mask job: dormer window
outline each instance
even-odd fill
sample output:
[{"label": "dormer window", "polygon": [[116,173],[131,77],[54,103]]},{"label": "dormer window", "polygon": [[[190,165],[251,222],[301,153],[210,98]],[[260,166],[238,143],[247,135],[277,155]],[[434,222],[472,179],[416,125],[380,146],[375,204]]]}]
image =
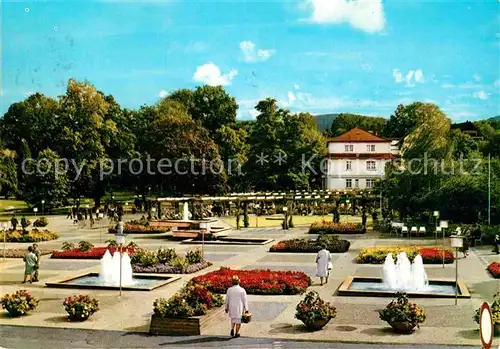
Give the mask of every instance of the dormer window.
[{"label": "dormer window", "polygon": [[354,151],[353,147],[354,148],[352,144],[346,144],[345,147],[345,152],[352,152]]}]

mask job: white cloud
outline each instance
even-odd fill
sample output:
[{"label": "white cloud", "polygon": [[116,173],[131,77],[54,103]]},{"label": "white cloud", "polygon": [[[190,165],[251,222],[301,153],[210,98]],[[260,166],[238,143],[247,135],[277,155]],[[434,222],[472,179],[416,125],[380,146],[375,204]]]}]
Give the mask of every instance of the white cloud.
[{"label": "white cloud", "polygon": [[237,76],[238,72],[234,69],[226,74],[222,74],[220,68],[216,65],[211,62],[197,67],[196,71],[193,76],[193,80],[200,82],[213,86],[221,85],[223,86],[230,85],[232,80]]},{"label": "white cloud", "polygon": [[294,84],[294,86],[293,86],[295,90],[299,90],[300,89],[300,85],[298,84]]},{"label": "white cloud", "polygon": [[485,92],[481,90],[482,91],[475,92],[473,93],[473,97],[477,99],[484,100],[488,99],[488,94]]},{"label": "white cloud", "polygon": [[251,109],[249,110],[248,111],[248,112],[252,119],[254,119],[259,115],[259,111],[258,111],[255,109]]},{"label": "white cloud", "polygon": [[168,91],[162,89],[162,90],[159,91],[158,96],[160,98],[164,98],[168,96]]},{"label": "white cloud", "polygon": [[463,83],[457,86],[460,88],[465,89],[475,89],[482,88],[482,85],[478,84],[475,84],[471,82],[465,82],[467,83]]},{"label": "white cloud", "polygon": [[29,91],[24,93],[26,94],[25,95],[28,97],[35,94],[37,92]]},{"label": "white cloud", "polygon": [[481,80],[481,76],[476,73],[476,74],[473,75],[473,79],[477,82],[479,82]]},{"label": "white cloud", "polygon": [[292,103],[296,101],[296,98],[294,94],[290,91],[288,93],[288,98],[289,104],[294,104]]},{"label": "white cloud", "polygon": [[242,41],[239,46],[243,54],[244,61],[247,62],[265,61],[269,59],[274,53],[275,55],[275,50],[269,49],[257,49],[255,44],[251,41]]},{"label": "white cloud", "polygon": [[404,81],[403,75],[402,74],[398,69],[394,69],[393,72],[393,76],[395,80],[396,83],[400,83]]},{"label": "white cloud", "polygon": [[420,69],[407,71],[403,76],[403,73],[397,69],[393,69],[393,76],[396,83],[399,83],[406,82],[406,85],[410,87],[415,86],[415,83],[423,83],[424,81],[424,75],[422,70]]},{"label": "white cloud", "polygon": [[335,24],[348,23],[353,27],[371,33],[379,32],[383,30],[386,22],[382,2],[382,0],[359,0],[355,1],[349,0],[304,0],[312,11],[311,20],[316,23],[323,24]]}]

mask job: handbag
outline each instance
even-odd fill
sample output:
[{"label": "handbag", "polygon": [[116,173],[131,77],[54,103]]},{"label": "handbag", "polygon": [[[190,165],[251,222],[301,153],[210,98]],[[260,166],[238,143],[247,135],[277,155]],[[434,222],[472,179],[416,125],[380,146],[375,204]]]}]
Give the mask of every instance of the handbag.
[{"label": "handbag", "polygon": [[244,323],[250,323],[251,319],[251,313],[247,311],[246,312],[242,314],[241,322]]},{"label": "handbag", "polygon": [[330,270],[334,267],[333,266],[332,262],[328,262],[328,270]]}]

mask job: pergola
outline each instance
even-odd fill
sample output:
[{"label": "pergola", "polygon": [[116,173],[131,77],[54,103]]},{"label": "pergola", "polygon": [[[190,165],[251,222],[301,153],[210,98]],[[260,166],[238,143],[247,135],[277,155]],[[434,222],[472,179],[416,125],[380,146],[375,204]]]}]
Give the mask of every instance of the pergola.
[{"label": "pergola", "polygon": [[365,204],[381,200],[380,192],[373,190],[362,190],[352,189],[350,190],[314,190],[310,191],[302,190],[279,191],[271,192],[260,192],[234,193],[223,196],[214,196],[192,195],[181,197],[171,197],[157,198],[157,203],[159,210],[163,207],[177,207],[185,202],[189,203],[192,213],[195,206],[202,208],[206,205],[217,203],[228,204],[230,208],[236,209],[236,216],[242,215],[241,209],[245,217],[248,213],[248,207],[251,206],[258,208],[266,203],[272,202],[276,205],[287,209],[283,209],[285,216],[291,216],[294,208],[297,203],[305,203],[310,204],[314,202],[341,203],[352,202],[354,210],[357,202],[362,201],[361,204]]}]

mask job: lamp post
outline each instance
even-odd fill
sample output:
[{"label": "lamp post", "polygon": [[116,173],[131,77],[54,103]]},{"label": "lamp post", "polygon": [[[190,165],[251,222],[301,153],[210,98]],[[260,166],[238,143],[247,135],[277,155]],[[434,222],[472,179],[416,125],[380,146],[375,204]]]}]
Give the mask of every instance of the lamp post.
[{"label": "lamp post", "polygon": [[[443,243],[445,239],[445,228],[448,228],[448,221],[442,220],[440,222],[440,226],[442,230],[443,234],[442,236],[443,238]],[[445,265],[445,251],[443,247],[442,256],[442,266],[444,269]]]},{"label": "lamp post", "polygon": [[102,213],[98,213],[99,221],[100,239],[100,243],[102,243],[102,220],[104,216],[104,214]]},{"label": "lamp post", "polygon": [[256,214],[256,227],[258,227],[258,223],[259,211],[260,206],[259,204],[255,204]]},{"label": "lamp post", "polygon": [[44,214],[44,208],[45,200],[41,200],[42,212],[42,217]]},{"label": "lamp post", "polygon": [[459,248],[463,248],[463,236],[461,236],[459,232],[457,235],[452,235],[451,238],[451,246],[456,248],[456,260],[455,287],[455,305],[457,305],[458,301],[458,266],[459,252]]},{"label": "lamp post", "polygon": [[[438,221],[440,213],[439,211],[434,211],[433,214],[434,218],[435,216],[436,226],[436,231],[438,231]],[[436,234],[436,247],[438,244],[438,240],[437,235],[438,235],[436,232],[435,236]],[[442,229],[439,229],[439,233],[441,230]]]},{"label": "lamp post", "polygon": [[123,296],[122,295],[122,258],[123,252],[122,254],[122,249],[125,242],[125,237],[123,234],[123,223],[120,221],[118,224],[117,230],[116,239],[119,245],[120,260],[119,275],[119,297]]},{"label": "lamp post", "polygon": [[3,262],[7,261],[6,260],[6,237],[8,230],[9,223],[5,222],[2,224],[3,230]]},{"label": "lamp post", "polygon": [[36,220],[38,209],[39,208],[35,207],[34,206],[33,211],[35,214],[35,220]]},{"label": "lamp post", "polygon": [[[348,208],[350,201],[348,198],[346,201],[346,208],[348,212]],[[349,214],[346,214],[346,222],[348,222],[348,220]]]},{"label": "lamp post", "polygon": [[204,238],[205,234],[209,234],[210,233],[210,229],[211,227],[209,222],[203,221],[201,222],[200,223],[200,229],[202,236],[202,250],[201,248],[202,255],[203,261],[204,259]]}]

